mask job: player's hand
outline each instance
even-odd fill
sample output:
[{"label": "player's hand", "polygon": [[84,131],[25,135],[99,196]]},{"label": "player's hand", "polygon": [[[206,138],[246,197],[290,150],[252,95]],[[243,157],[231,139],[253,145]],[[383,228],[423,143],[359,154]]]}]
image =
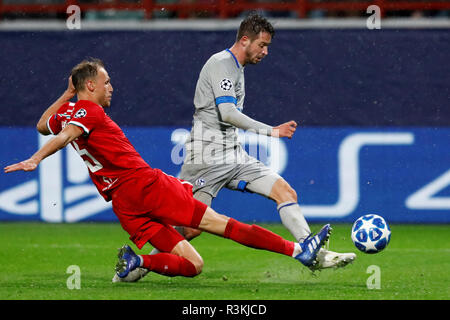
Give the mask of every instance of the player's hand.
[{"label": "player's hand", "polygon": [[31,159],[28,159],[18,163],[10,165],[4,168],[4,172],[7,173],[17,171],[32,171],[36,169],[38,165],[38,163],[36,160],[29,158]]},{"label": "player's hand", "polygon": [[297,124],[295,121],[292,120],[290,121],[282,124],[278,126],[273,128],[272,132],[272,136],[275,137],[281,138],[286,137],[290,139],[291,139],[294,134],[296,130]]},{"label": "player's hand", "polygon": [[66,94],[72,98],[73,97],[76,95],[76,90],[73,84],[72,80],[72,76],[70,76],[68,80],[68,86],[66,90]]}]

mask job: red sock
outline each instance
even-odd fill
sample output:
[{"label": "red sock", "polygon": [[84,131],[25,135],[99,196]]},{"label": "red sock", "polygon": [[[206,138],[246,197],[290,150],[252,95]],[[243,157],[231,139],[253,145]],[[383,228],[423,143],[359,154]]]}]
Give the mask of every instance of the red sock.
[{"label": "red sock", "polygon": [[272,232],[256,225],[248,225],[240,222],[230,217],[223,236],[246,246],[259,249],[264,249],[270,251],[292,256],[294,248],[294,243],[286,240]]},{"label": "red sock", "polygon": [[142,267],[154,272],[167,276],[173,277],[174,276],[178,276],[193,277],[197,275],[197,272],[195,267],[190,261],[185,258],[173,254],[167,253],[160,253],[152,255],[140,255],[143,259],[143,263]]}]

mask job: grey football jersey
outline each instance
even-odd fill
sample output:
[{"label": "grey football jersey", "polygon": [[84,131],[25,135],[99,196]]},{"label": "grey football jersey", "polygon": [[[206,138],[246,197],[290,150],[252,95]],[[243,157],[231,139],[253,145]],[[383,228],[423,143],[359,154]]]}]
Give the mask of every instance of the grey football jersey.
[{"label": "grey football jersey", "polygon": [[[230,50],[226,49],[211,56],[202,68],[197,82],[194,99],[195,112],[193,118],[193,126],[191,130],[190,136],[186,144],[186,161],[195,160],[192,158],[201,156],[202,160],[200,163],[212,161],[216,163],[226,154],[232,152],[238,144],[237,128],[230,124],[222,121],[218,105],[222,103],[229,103],[234,104],[237,109],[242,112],[243,108],[245,93],[244,72],[244,68],[237,60]],[[206,147],[208,152],[204,152]]]}]

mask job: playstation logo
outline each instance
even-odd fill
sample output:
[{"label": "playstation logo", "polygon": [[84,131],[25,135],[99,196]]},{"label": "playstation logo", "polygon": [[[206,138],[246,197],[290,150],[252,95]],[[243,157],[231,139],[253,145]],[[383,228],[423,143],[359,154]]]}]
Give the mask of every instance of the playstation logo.
[{"label": "playstation logo", "polygon": [[[15,221],[20,215],[25,221],[32,217],[34,221],[38,215],[40,220],[50,222],[77,222],[108,210],[112,213],[111,204],[103,199],[90,179],[88,171],[84,162],[72,147],[67,147],[42,161],[36,174],[17,175],[17,177],[33,177],[32,179],[0,191],[0,213],[12,214]],[[43,136],[38,134],[38,142],[40,148],[53,136]]]}]

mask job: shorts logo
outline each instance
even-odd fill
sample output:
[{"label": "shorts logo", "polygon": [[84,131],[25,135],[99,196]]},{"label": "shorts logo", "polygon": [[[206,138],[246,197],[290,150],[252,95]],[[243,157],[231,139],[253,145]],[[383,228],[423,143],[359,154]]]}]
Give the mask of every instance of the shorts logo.
[{"label": "shorts logo", "polygon": [[79,109],[74,116],[74,118],[80,118],[85,117],[87,113],[85,109]]},{"label": "shorts logo", "polygon": [[200,186],[200,187],[205,185],[205,183],[206,183],[204,179],[200,178],[196,180],[195,184],[196,186]]},{"label": "shorts logo", "polygon": [[228,91],[232,89],[233,85],[231,81],[231,80],[224,78],[226,79],[223,79],[220,83],[220,88],[225,91]]}]

